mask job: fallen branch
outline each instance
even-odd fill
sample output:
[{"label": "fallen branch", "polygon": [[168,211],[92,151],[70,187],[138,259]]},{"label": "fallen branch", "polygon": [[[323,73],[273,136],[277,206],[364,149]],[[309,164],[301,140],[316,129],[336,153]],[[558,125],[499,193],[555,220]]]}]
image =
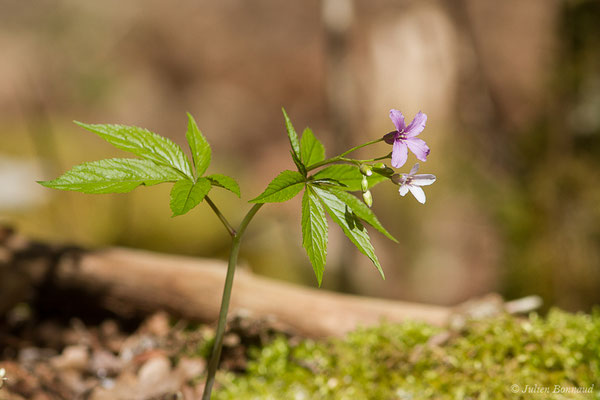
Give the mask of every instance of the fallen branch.
[{"label": "fallen branch", "polygon": [[[90,251],[31,242],[6,229],[0,233],[0,315],[32,293],[51,286],[53,294],[57,291],[90,298],[99,306],[123,316],[152,313],[163,309],[175,316],[196,321],[212,323],[217,319],[226,266],[222,261],[159,254],[146,251],[118,248]],[[246,313],[255,318],[272,318],[278,323],[300,334],[313,337],[341,335],[360,326],[375,325],[383,319],[392,322],[418,320],[437,325],[445,325],[452,314],[451,308],[333,293],[326,290],[303,287],[257,276],[241,270],[235,279],[231,308],[233,313]]]}]

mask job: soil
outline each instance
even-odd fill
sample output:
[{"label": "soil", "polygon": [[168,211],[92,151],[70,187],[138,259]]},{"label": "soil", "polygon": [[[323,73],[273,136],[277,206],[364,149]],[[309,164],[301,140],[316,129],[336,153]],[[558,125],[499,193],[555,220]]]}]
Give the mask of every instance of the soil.
[{"label": "soil", "polygon": [[[0,372],[4,369],[4,379],[1,383],[0,400],[18,400],[75,399],[106,400],[199,399],[204,386],[205,358],[210,352],[213,330],[210,326],[193,324],[183,320],[174,320],[166,313],[160,312],[144,319],[123,320],[111,315],[93,314],[64,316],[57,312],[40,315],[37,309],[27,304],[19,304],[0,321]],[[245,369],[248,347],[263,345],[281,332],[268,321],[257,321],[238,315],[231,318],[225,340],[221,368],[242,373]]]}]

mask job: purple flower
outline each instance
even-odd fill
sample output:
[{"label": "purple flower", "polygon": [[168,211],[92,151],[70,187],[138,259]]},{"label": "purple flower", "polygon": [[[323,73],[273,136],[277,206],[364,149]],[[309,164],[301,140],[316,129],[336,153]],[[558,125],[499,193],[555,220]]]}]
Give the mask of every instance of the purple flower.
[{"label": "purple flower", "polygon": [[419,111],[410,124],[406,126],[403,114],[399,110],[392,109],[390,112],[390,117],[397,130],[384,135],[385,142],[389,144],[393,144],[392,155],[392,159],[391,163],[393,167],[400,168],[406,163],[408,154],[408,148],[412,151],[419,160],[425,161],[431,150],[423,140],[416,138],[424,129],[427,119],[427,115]]},{"label": "purple flower", "polygon": [[392,181],[397,184],[400,185],[399,192],[401,196],[405,196],[409,190],[418,201],[423,204],[426,202],[426,196],[421,186],[431,185],[436,179],[435,175],[429,174],[416,174],[419,168],[419,164],[417,162],[408,174],[394,174],[392,177]]}]

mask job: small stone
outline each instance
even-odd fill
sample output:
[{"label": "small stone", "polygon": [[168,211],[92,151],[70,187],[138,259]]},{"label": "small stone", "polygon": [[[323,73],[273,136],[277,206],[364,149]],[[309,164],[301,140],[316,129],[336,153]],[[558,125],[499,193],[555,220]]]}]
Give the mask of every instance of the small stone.
[{"label": "small stone", "polygon": [[153,398],[157,397],[164,398],[169,398],[178,391],[180,384],[178,377],[173,373],[171,373],[171,364],[169,360],[166,356],[156,356],[145,363],[138,372],[138,383],[135,391],[143,398]]},{"label": "small stone", "polygon": [[90,387],[86,383],[82,377],[81,373],[78,371],[73,369],[69,369],[62,372],[59,376],[59,378],[62,384],[78,397],[88,390]]},{"label": "small stone", "polygon": [[128,372],[124,372],[110,385],[96,387],[92,392],[89,398],[91,400],[121,400],[142,399],[146,399],[138,391],[137,386],[138,382],[136,376]]},{"label": "small stone", "polygon": [[142,330],[152,335],[162,338],[167,337],[170,331],[169,315],[165,312],[159,312],[154,314],[145,321]]},{"label": "small stone", "polygon": [[119,326],[118,325],[116,321],[112,319],[108,319],[104,321],[103,321],[100,326],[100,334],[105,338],[109,338],[120,334]]},{"label": "small stone", "polygon": [[149,386],[165,380],[167,379],[171,371],[171,364],[169,360],[166,356],[156,356],[144,363],[138,372],[138,377],[139,385],[145,386]]},{"label": "small stone", "polygon": [[123,343],[121,347],[119,356],[125,363],[132,361],[136,357],[141,354],[157,348],[159,347],[159,343],[155,337],[151,335],[143,334],[139,334],[128,337]]},{"label": "small stone", "polygon": [[52,359],[51,360],[52,365],[58,369],[72,369],[81,371],[86,369],[89,361],[89,356],[87,346],[77,345],[66,347],[61,355]]},{"label": "small stone", "polygon": [[183,383],[202,374],[205,370],[206,366],[206,361],[201,358],[190,358],[183,357],[179,361],[175,372],[182,384]]},{"label": "small stone", "polygon": [[51,349],[46,349],[34,347],[27,347],[19,350],[18,360],[20,364],[26,368],[32,369],[35,363],[41,361],[45,361],[50,358],[56,356],[56,352]]},{"label": "small stone", "polygon": [[233,333],[229,333],[224,336],[223,342],[223,346],[226,347],[234,347],[238,346],[241,342],[241,339],[238,334]]},{"label": "small stone", "polygon": [[100,378],[105,378],[111,376],[116,376],[121,370],[123,366],[123,361],[118,357],[112,353],[108,351],[104,350],[97,350],[93,352],[90,365],[90,368],[93,374]]}]

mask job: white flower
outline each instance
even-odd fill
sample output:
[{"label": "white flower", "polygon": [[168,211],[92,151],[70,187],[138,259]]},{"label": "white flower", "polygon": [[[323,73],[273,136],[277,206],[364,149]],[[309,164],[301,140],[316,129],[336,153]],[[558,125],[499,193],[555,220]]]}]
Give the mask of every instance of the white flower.
[{"label": "white flower", "polygon": [[418,201],[423,204],[426,202],[426,196],[421,186],[430,185],[435,182],[436,178],[433,174],[416,174],[419,168],[419,164],[417,162],[408,174],[394,174],[392,177],[392,181],[400,186],[399,189],[400,196],[405,196],[410,191],[417,200]]}]

